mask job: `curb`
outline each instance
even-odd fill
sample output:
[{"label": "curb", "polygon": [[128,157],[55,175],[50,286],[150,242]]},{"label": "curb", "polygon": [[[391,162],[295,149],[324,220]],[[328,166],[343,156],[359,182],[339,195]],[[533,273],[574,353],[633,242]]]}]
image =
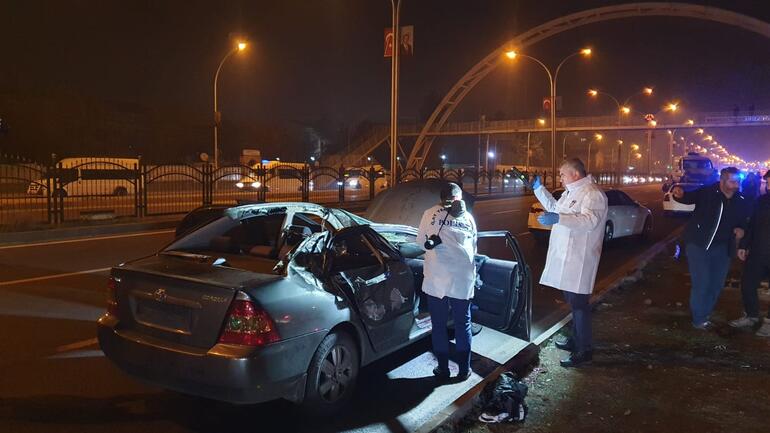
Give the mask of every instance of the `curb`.
[{"label": "curb", "polygon": [[[503,372],[527,365],[534,361],[540,350],[540,345],[547,340],[569,322],[572,318],[571,314],[560,309],[545,318],[553,320],[554,316],[563,316],[557,323],[539,336],[520,352],[504,364],[499,367],[477,384],[420,427],[416,433],[437,433],[443,427],[442,432],[449,431],[456,431],[455,426],[470,412],[486,384],[494,382]],[[603,288],[591,297],[591,304],[595,305],[615,289],[621,285],[626,277],[644,268],[650,260],[661,252],[672,242],[676,240],[684,229],[684,225],[672,231],[670,235],[654,244],[644,252],[625,265],[600,280],[597,285]]]},{"label": "curb", "polygon": [[106,224],[86,226],[79,226],[63,228],[46,229],[33,231],[0,233],[0,245],[8,245],[40,242],[78,238],[84,238],[103,235],[109,235],[165,229],[174,229],[184,215],[180,215],[179,218],[170,219],[161,221],[155,221],[124,223]]}]

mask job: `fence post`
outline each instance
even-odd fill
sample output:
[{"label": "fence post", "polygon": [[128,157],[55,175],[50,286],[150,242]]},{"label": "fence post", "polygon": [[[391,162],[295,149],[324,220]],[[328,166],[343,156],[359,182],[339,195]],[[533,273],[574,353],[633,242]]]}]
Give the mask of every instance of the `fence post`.
[{"label": "fence post", "polygon": [[142,216],[147,216],[148,210],[148,193],[146,185],[147,185],[148,170],[146,165],[142,161],[141,166],[141,180],[143,185],[142,190]]},{"label": "fence post", "polygon": [[211,205],[213,201],[213,187],[214,189],[213,181],[213,165],[206,163],[203,167],[203,180],[204,178],[203,187],[203,201],[202,205],[207,206]]},{"label": "fence post", "polygon": [[53,172],[51,167],[49,166],[45,167],[46,173],[46,199],[48,214],[47,216],[48,224],[52,224],[54,215],[53,214],[54,208],[53,210],[52,195],[52,181],[51,177]]},{"label": "fence post", "polygon": [[303,167],[301,174],[301,178],[302,200],[304,202],[309,202],[309,189],[310,171],[310,167],[306,163]]},{"label": "fence post", "polygon": [[375,193],[376,173],[373,166],[370,166],[369,173],[369,200],[371,200],[375,197]]},{"label": "fence post", "polygon": [[338,170],[338,180],[337,180],[339,196],[339,203],[342,204],[344,203],[344,194],[345,180],[344,176],[345,172],[344,166],[341,165]]},{"label": "fence post", "polygon": [[500,171],[501,175],[501,193],[505,193],[506,174],[504,169]]}]

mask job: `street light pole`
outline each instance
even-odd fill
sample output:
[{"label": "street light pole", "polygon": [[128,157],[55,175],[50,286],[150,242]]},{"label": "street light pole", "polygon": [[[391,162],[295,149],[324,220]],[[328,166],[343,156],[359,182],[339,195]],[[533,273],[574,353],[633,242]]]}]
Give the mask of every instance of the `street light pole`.
[{"label": "street light pole", "polygon": [[392,42],[391,85],[391,109],[390,134],[391,148],[390,156],[391,178],[391,186],[395,186],[398,181],[398,160],[397,156],[398,138],[398,97],[399,65],[400,37],[399,20],[401,0],[391,0],[392,12]]},{"label": "street light pole", "polygon": [[229,57],[237,52],[244,50],[246,47],[246,42],[238,42],[236,46],[225,55],[220,62],[214,76],[213,91],[214,126],[213,157],[214,165],[214,169],[218,169],[219,160],[218,130],[221,123],[221,114],[218,110],[218,78],[221,70],[225,62]]}]

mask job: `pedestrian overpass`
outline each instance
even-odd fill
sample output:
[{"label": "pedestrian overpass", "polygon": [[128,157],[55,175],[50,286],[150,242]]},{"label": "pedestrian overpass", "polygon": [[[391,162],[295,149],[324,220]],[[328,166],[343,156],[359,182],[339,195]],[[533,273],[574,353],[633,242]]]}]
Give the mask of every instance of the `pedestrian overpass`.
[{"label": "pedestrian overpass", "polygon": [[[770,112],[740,114],[735,112],[703,112],[687,114],[666,113],[658,117],[653,123],[640,116],[609,116],[563,117],[557,118],[556,132],[573,132],[588,131],[595,132],[618,131],[660,131],[675,130],[680,133],[686,130],[695,131],[699,129],[770,126]],[[547,119],[533,119],[491,120],[446,122],[442,125],[434,124],[428,130],[424,130],[425,124],[417,123],[399,123],[399,137],[418,137],[422,134],[428,137],[455,136],[496,135],[518,133],[548,133],[551,129]],[[367,158],[379,147],[389,142],[389,130],[386,124],[374,126],[366,137],[354,149],[343,155],[330,155],[324,159],[323,165],[334,166],[363,166],[368,164]],[[421,165],[417,155],[411,159],[399,141],[399,152],[407,168]]]}]

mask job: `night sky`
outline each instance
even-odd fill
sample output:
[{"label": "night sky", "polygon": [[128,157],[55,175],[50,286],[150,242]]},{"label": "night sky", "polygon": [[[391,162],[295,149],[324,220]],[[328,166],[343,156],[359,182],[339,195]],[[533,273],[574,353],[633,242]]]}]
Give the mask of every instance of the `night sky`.
[{"label": "night sky", "polygon": [[[268,155],[302,140],[286,131],[310,127],[341,145],[338,132],[346,127],[350,137],[363,122],[387,123],[389,110],[390,63],[382,57],[383,30],[390,22],[389,0],[175,1],[75,1],[8,0],[0,4],[0,115],[11,125],[8,133],[0,136],[0,150],[38,158],[49,153],[72,154],[105,150],[114,154],[138,152],[169,158],[157,149],[167,144],[173,155],[193,156],[211,146],[212,77],[219,61],[230,48],[229,34],[246,34],[252,44],[246,52],[231,57],[221,71],[219,104],[224,120],[222,144],[230,156],[244,147],[258,147]],[[592,25],[558,35],[525,50],[550,65],[586,44],[596,53],[590,61],[576,59],[563,69],[559,88],[564,100],[564,115],[601,115],[614,111],[609,100],[589,102],[584,91],[595,86],[622,99],[646,85],[655,86],[657,99],[634,105],[641,111],[654,111],[669,99],[680,100],[685,108],[697,111],[747,111],[752,104],[757,112],[770,111],[770,45],[765,37],[720,24],[681,18],[638,18]],[[403,59],[400,112],[405,121],[421,119],[463,73],[506,40],[534,26],[567,13],[620,2],[584,1],[496,1],[404,0],[401,24],[415,26],[415,57]],[[508,117],[537,117],[548,88],[543,72],[533,63],[521,62],[495,70],[474,90],[455,113],[453,120],[477,119],[480,114],[504,113]],[[746,159],[770,158],[770,128],[716,131],[721,143]],[[770,5],[765,1],[712,1],[696,3],[725,8],[770,22]]]}]

